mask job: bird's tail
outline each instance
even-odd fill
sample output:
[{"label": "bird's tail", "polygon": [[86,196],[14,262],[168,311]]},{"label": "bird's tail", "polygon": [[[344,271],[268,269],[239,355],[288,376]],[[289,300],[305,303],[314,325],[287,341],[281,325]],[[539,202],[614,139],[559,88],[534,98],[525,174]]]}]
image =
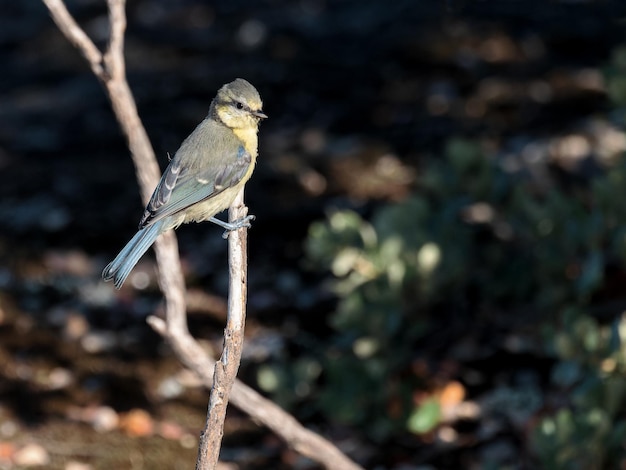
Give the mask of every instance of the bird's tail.
[{"label": "bird's tail", "polygon": [[161,220],[139,230],[120,252],[114,260],[104,268],[102,276],[105,281],[113,280],[116,288],[119,289],[127,278],[133,268],[142,256],[154,242],[158,236],[162,231],[164,220]]}]

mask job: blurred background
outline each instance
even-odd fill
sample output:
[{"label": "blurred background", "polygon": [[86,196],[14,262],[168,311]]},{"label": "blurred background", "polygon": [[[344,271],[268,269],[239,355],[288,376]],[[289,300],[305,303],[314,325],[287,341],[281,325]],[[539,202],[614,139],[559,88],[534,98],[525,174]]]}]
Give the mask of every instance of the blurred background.
[{"label": "blurred background", "polygon": [[[269,119],[261,125],[259,163],[245,193],[250,212],[257,216],[249,236],[249,311],[241,379],[326,436],[367,469],[398,470],[467,469],[613,469],[626,467],[626,133],[626,5],[618,1],[508,1],[218,0],[129,0],[126,54],[129,82],[162,167],[204,115],[218,87],[237,77],[246,78],[260,90]],[[61,36],[41,2],[2,0],[0,22],[0,409],[0,468],[40,467],[65,470],[192,468],[209,396],[145,322],[146,316],[163,311],[152,252],[144,258],[119,293],[99,279],[101,270],[134,233],[143,209],[128,151],[103,90],[78,52]],[[191,333],[217,355],[221,348],[227,290],[226,245],[217,226],[202,223],[177,230],[187,284]],[[227,419],[222,457],[234,469],[317,469],[316,465],[289,450],[282,441],[231,406]],[[71,12],[100,47],[106,44],[108,24],[104,0],[67,0]]]}]

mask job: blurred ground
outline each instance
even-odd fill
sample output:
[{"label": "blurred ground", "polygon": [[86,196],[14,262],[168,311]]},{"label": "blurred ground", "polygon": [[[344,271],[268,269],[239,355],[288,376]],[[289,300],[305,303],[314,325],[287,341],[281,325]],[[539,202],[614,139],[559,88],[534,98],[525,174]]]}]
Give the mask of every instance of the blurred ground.
[{"label": "blurred ground", "polygon": [[[248,351],[240,378],[255,386],[257,366],[274,354],[298,354],[301,335],[324,339],[334,299],[320,295],[321,274],[308,271],[302,260],[307,227],[333,207],[351,207],[366,215],[380,201],[400,201],[409,193],[423,163],[439,154],[449,136],[480,137],[494,154],[516,154],[534,144],[534,155],[562,169],[565,178],[586,178],[595,167],[578,164],[590,153],[589,141],[599,159],[611,160],[626,149],[623,132],[611,125],[603,70],[616,46],[624,43],[625,6],[613,1],[543,2],[416,1],[204,1],[132,0],[128,4],[127,70],[141,116],[162,164],[205,114],[217,88],[236,77],[246,78],[260,90],[270,119],[261,126],[259,164],[247,190],[247,203],[257,218],[250,233],[250,255]],[[204,418],[208,394],[181,368],[143,320],[161,306],[151,256],[145,257],[120,293],[100,281],[100,271],[132,235],[142,211],[131,161],[104,93],[78,54],[59,33],[40,2],[3,2],[0,20],[0,249],[0,468],[19,468],[33,462],[54,469],[190,468],[195,460],[198,431]],[[299,417],[334,440],[365,467],[385,469],[480,468],[490,452],[519,457],[519,463],[506,468],[533,468],[522,432],[504,444],[495,437],[448,455],[424,438],[408,434],[402,441],[377,449],[357,430],[327,422],[317,414],[299,410]],[[179,243],[190,290],[190,324],[193,334],[216,352],[220,346],[227,281],[226,246],[218,228],[206,224],[179,229]],[[246,469],[316,468],[285,448],[280,441],[231,408],[222,458]],[[75,0],[67,3],[79,22],[100,45],[107,39],[107,21],[104,0]],[[505,368],[501,358],[472,364],[484,376],[495,377],[508,367],[534,368],[544,380],[552,361],[512,354]],[[415,355],[438,355],[437,341],[421,344]]]}]

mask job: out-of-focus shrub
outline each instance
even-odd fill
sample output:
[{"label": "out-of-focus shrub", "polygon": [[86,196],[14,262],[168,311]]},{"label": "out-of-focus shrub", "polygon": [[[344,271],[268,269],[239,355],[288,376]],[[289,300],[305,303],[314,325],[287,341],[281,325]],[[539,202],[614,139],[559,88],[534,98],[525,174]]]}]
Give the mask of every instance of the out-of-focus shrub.
[{"label": "out-of-focus shrub", "polygon": [[[607,266],[623,273],[626,256],[626,217],[625,210],[626,172],[623,159],[601,177],[595,178],[587,190],[578,192],[578,198],[585,203],[587,211],[582,263],[577,267],[576,286],[582,296],[579,303],[566,302],[560,306],[559,321],[545,324],[545,344],[558,361],[552,371],[551,386],[546,399],[546,411],[531,429],[531,447],[542,467],[546,469],[593,469],[616,468],[623,466],[626,458],[626,418],[626,318],[619,304],[602,305],[602,295],[594,302],[593,296],[604,279],[616,285],[615,280],[606,279]],[[613,51],[611,63],[606,68],[606,86],[609,97],[615,106],[613,118],[623,126],[626,121],[626,48],[622,46]],[[605,321],[601,322],[589,313],[593,311],[603,313]],[[617,289],[623,292],[625,288],[619,281],[624,276],[616,276],[618,281]],[[610,319],[606,321],[607,309]]]},{"label": "out-of-focus shrub", "polygon": [[[486,157],[478,141],[454,138],[449,141],[441,158],[430,159],[420,171],[415,193],[403,202],[380,205],[367,219],[352,210],[332,210],[325,221],[312,223],[306,245],[309,261],[317,268],[331,272],[330,286],[337,298],[336,310],[331,317],[332,336],[323,344],[311,343],[307,360],[316,365],[316,373],[303,376],[287,364],[277,366],[284,378],[283,387],[300,383],[316,399],[306,404],[310,412],[322,412],[328,420],[358,427],[375,440],[385,440],[401,432],[428,433],[439,426],[445,416],[427,374],[420,370],[421,345],[447,326],[445,320],[467,326],[478,318],[499,318],[502,324],[510,316],[524,316],[535,328],[527,328],[541,346],[536,350],[555,361],[551,382],[533,419],[528,419],[530,450],[545,469],[612,468],[625,458],[626,367],[625,350],[626,319],[605,305],[601,323],[592,313],[607,293],[605,283],[609,270],[624,272],[626,257],[626,159],[615,158],[609,168],[599,165],[594,175],[557,179],[544,161],[539,179],[532,164],[521,158],[512,163],[500,157]],[[616,74],[607,84],[615,103],[626,104],[626,93],[622,74]],[[626,52],[617,50],[612,69],[626,71]]]},{"label": "out-of-focus shrub", "polygon": [[532,430],[531,443],[544,469],[586,469],[619,468],[625,456],[626,420],[623,413],[626,408],[626,350],[623,345],[626,340],[626,318],[623,314],[608,325],[600,325],[591,317],[572,307],[562,314],[562,327],[558,330],[547,328],[548,343],[560,360],[552,371],[552,387],[548,401],[553,406],[547,416],[543,416]]},{"label": "out-of-focus shrub", "polygon": [[[504,319],[512,310],[558,330],[563,311],[575,305],[582,312],[579,317],[593,321],[584,311],[602,284],[607,263],[622,264],[626,255],[626,166],[619,164],[587,183],[564,190],[557,184],[538,183],[523,170],[508,172],[502,162],[485,157],[476,142],[452,138],[442,158],[429,163],[420,174],[418,191],[404,202],[380,206],[367,221],[351,210],[333,211],[325,221],[312,224],[306,246],[310,261],[333,274],[332,288],[339,301],[331,322],[334,334],[325,353],[316,355],[323,371],[317,406],[331,419],[364,428],[372,437],[383,438],[403,428],[415,432],[427,432],[438,426],[440,414],[436,402],[415,400],[416,391],[428,385],[412,371],[412,363],[420,356],[419,342],[430,334],[440,312],[447,310],[461,323],[471,321],[472,310],[497,312]],[[556,345],[572,341],[572,332],[566,329],[547,339],[548,349],[556,353]]]}]

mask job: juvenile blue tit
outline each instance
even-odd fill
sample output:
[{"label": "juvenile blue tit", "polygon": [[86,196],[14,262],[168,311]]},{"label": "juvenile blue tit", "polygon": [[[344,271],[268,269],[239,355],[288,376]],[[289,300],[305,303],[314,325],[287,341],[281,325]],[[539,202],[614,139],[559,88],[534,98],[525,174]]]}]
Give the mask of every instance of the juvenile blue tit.
[{"label": "juvenile blue tit", "polygon": [[238,193],[250,177],[254,168],[258,151],[257,133],[260,120],[267,117],[262,111],[262,102],[258,92],[247,80],[237,79],[220,88],[210,106],[208,115],[183,142],[163,174],[141,218],[138,231],[117,256],[103,271],[102,276],[105,281],[113,280],[115,287],[119,289],[137,262],[161,233],[176,228],[183,223],[209,220],[228,230],[234,230],[244,226],[249,227],[252,215],[230,224],[213,217],[218,213],[228,208]]}]

